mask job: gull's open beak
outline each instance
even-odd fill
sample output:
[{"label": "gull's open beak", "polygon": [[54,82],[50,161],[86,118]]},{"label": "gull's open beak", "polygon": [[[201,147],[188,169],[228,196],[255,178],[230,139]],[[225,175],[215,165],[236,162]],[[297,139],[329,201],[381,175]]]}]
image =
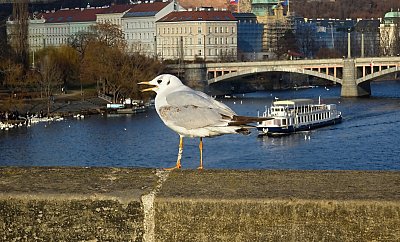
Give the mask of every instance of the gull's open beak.
[{"label": "gull's open beak", "polygon": [[154,90],[157,86],[153,84],[152,84],[149,82],[141,82],[137,84],[142,85],[149,85],[154,87],[152,87],[141,90],[141,92],[152,91],[156,91]]}]

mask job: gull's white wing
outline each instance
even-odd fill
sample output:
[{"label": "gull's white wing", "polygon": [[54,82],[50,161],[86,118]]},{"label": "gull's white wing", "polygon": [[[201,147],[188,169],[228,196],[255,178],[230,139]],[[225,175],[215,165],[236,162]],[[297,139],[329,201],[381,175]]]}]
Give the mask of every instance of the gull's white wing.
[{"label": "gull's white wing", "polygon": [[193,129],[211,126],[217,127],[220,126],[227,126],[230,120],[235,113],[225,105],[216,101],[210,97],[200,92],[190,90],[186,91],[179,91],[168,94],[166,97],[167,104],[159,108],[159,113],[162,119],[168,124],[183,127],[187,129]]},{"label": "gull's white wing", "polygon": [[172,106],[191,105],[198,107],[205,108],[210,108],[221,114],[231,117],[235,116],[236,114],[234,111],[224,104],[215,100],[211,97],[202,92],[196,91],[190,89],[188,90],[176,91],[171,93],[166,96],[166,100],[168,104]]}]

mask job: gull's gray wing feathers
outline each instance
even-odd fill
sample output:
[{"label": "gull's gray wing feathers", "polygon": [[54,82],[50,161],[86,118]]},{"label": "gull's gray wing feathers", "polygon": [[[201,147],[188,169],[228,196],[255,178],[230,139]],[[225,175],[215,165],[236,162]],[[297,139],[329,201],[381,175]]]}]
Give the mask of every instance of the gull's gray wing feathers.
[{"label": "gull's gray wing feathers", "polygon": [[201,92],[192,90],[185,90],[181,91],[177,91],[171,93],[166,96],[166,100],[169,105],[173,106],[192,105],[197,107],[214,109],[218,112],[226,116],[232,117],[236,115],[234,111],[224,104]]},{"label": "gull's gray wing feathers", "polygon": [[179,106],[181,107],[173,106],[165,106],[161,107],[159,111],[160,115],[165,122],[172,125],[182,127],[186,129],[194,129],[207,127],[212,126],[216,127],[219,126],[226,126],[229,120],[223,120],[223,116],[212,109],[208,108],[201,108],[196,106],[190,105]]},{"label": "gull's gray wing feathers", "polygon": [[200,92],[190,90],[188,91],[179,91],[168,94],[166,98],[168,105],[159,108],[160,116],[167,122],[171,124],[183,127],[187,129],[192,129],[201,128],[209,126],[227,126],[230,120],[235,114],[232,110],[225,105],[216,101],[210,97]]}]

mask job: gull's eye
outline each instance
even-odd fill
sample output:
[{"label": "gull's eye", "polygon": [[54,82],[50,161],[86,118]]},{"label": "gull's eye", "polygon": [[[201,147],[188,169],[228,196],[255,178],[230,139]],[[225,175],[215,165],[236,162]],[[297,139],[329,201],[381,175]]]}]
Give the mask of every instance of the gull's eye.
[{"label": "gull's eye", "polygon": [[170,83],[170,81],[168,81],[167,84],[168,86]]},{"label": "gull's eye", "polygon": [[162,80],[160,79],[156,81],[158,82],[156,83],[161,84],[162,82]]}]

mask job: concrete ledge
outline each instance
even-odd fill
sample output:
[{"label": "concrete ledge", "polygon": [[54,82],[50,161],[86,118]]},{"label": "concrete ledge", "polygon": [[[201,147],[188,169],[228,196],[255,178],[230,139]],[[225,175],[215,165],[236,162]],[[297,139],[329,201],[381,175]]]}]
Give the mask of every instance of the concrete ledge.
[{"label": "concrete ledge", "polygon": [[346,171],[241,171],[217,170],[193,171],[189,170],[164,172],[148,169],[84,168],[12,168],[0,168],[0,241],[41,241],[235,241],[394,241],[400,240],[400,172]]},{"label": "concrete ledge", "polygon": [[202,172],[192,171],[172,172],[156,199],[156,241],[375,241],[398,241],[400,237],[400,172],[319,171],[208,171]]},{"label": "concrete ledge", "polygon": [[144,216],[141,197],[151,191],[157,182],[157,177],[154,170],[145,170],[102,168],[0,168],[0,241],[134,241],[142,241],[144,230]]}]

